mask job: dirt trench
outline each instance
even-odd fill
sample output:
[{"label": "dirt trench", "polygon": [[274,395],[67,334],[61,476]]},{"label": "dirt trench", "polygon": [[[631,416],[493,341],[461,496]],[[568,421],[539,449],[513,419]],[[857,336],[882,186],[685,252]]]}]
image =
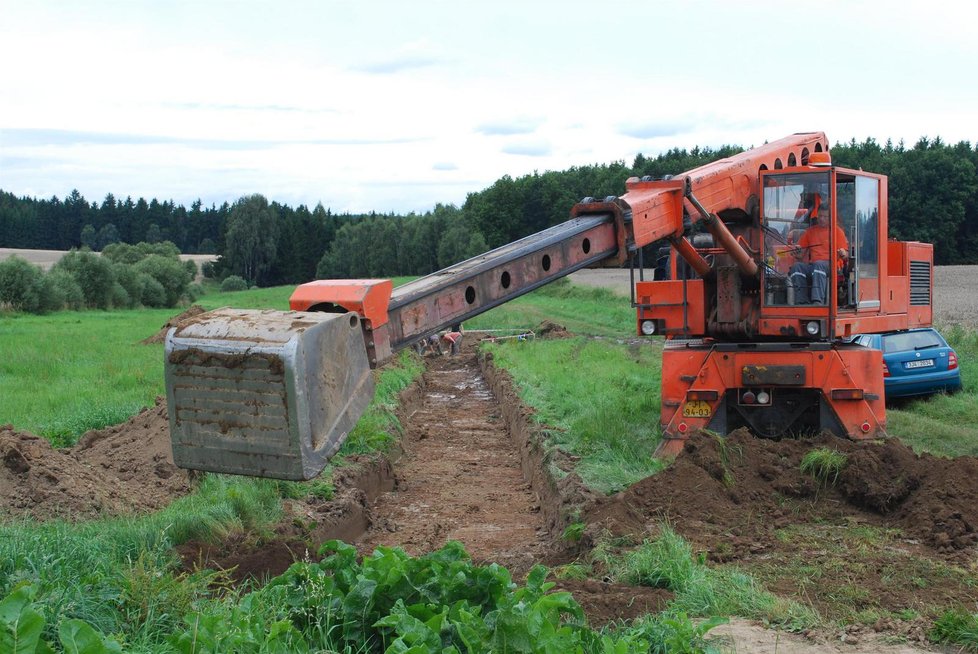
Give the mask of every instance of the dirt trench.
[{"label": "dirt trench", "polygon": [[451,539],[462,542],[475,561],[493,561],[506,566],[517,575],[527,572],[534,563],[547,559],[554,547],[539,500],[530,483],[524,478],[519,450],[511,440],[498,403],[480,370],[475,352],[470,348],[458,356],[432,359],[424,375],[422,400],[403,420],[402,454],[396,464],[394,487],[377,498],[370,508],[371,525],[355,543],[362,554],[369,554],[377,546],[397,546],[416,556],[439,548]]}]

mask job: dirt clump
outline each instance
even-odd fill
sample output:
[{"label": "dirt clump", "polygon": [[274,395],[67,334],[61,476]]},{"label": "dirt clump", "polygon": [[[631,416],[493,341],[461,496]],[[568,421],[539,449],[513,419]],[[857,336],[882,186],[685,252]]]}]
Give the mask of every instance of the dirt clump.
[{"label": "dirt clump", "polygon": [[225,573],[227,579],[235,585],[250,581],[264,582],[283,573],[296,561],[319,561],[320,557],[311,543],[299,530],[289,529],[287,524],[283,523],[278,526],[274,534],[261,540],[256,540],[243,532],[233,533],[219,542],[209,542],[197,540],[186,541],[175,549],[181,560],[182,569],[189,572],[206,569]]},{"label": "dirt clump", "polygon": [[160,344],[165,342],[166,335],[171,328],[180,326],[181,324],[190,320],[208,311],[199,305],[193,305],[178,315],[173,317],[166,322],[157,333],[141,341],[142,344]]},{"label": "dirt clump", "polygon": [[43,520],[53,518],[76,520],[108,515],[123,515],[159,509],[192,489],[189,474],[173,465],[165,403],[160,397],[154,407],[145,409],[124,424],[88,432],[70,449],[56,449],[44,438],[15,430],[9,425],[0,429],[0,515],[11,518],[26,517]]},{"label": "dirt clump", "polygon": [[665,609],[674,596],[672,592],[665,589],[617,584],[594,579],[575,580],[569,579],[557,579],[552,592],[570,592],[582,608],[591,626],[600,627],[612,622],[632,619],[649,614],[655,614]]},{"label": "dirt clump", "polygon": [[535,335],[540,338],[551,339],[572,338],[574,335],[563,326],[548,320],[544,320],[534,331]]}]

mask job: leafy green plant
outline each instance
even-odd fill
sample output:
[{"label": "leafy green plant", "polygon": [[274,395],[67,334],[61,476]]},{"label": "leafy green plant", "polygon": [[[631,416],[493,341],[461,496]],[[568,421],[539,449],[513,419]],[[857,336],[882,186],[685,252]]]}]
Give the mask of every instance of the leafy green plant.
[{"label": "leafy green plant", "polygon": [[440,550],[414,559],[398,549],[381,547],[358,563],[354,547],[333,540],[323,546],[324,559],[319,563],[298,563],[253,596],[255,605],[278,607],[277,619],[289,621],[313,648],[326,644],[338,651],[357,649],[394,653],[453,652],[646,652],[652,643],[645,627],[599,634],[587,626],[582,610],[568,592],[552,593],[553,584],[545,581],[549,571],[540,565],[531,570],[523,587],[514,584],[507,570],[497,565],[475,566],[459,543],[452,541]]},{"label": "leafy green plant", "polygon": [[685,611],[669,611],[648,621],[647,626],[648,631],[655,635],[650,652],[665,654],[696,654],[709,650],[709,645],[706,638],[707,633],[714,628],[730,621],[724,617],[714,616],[707,619],[694,621]]},{"label": "leafy green plant", "polygon": [[[54,650],[49,643],[42,638],[46,620],[34,605],[35,589],[29,585],[21,585],[0,602],[0,652],[12,654],[53,654]],[[81,620],[73,619],[62,622],[58,629],[61,646],[66,654],[112,654],[121,653],[122,649],[115,641],[105,638],[89,625]]]},{"label": "leafy green plant", "polygon": [[803,456],[800,466],[801,473],[812,475],[823,486],[834,484],[848,460],[847,455],[836,450],[825,448],[819,448],[810,451]]}]

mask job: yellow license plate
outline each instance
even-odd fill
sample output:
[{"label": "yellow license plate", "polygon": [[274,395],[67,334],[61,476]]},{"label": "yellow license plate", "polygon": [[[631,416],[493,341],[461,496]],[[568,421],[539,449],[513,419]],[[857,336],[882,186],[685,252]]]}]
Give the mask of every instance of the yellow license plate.
[{"label": "yellow license plate", "polygon": [[710,404],[705,401],[700,401],[692,400],[686,402],[683,408],[683,417],[692,417],[709,418],[712,414],[712,410]]}]

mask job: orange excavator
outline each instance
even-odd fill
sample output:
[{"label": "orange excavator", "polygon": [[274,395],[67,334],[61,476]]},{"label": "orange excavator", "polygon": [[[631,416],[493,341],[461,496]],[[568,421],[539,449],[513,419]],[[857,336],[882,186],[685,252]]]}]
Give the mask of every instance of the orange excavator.
[{"label": "orange excavator", "polygon": [[[882,353],[846,343],[848,336],[930,325],[932,315],[933,246],[887,239],[887,177],[833,166],[824,133],[799,133],[670,178],[628,178],[624,196],[586,199],[573,207],[568,221],[394,289],[390,280],[320,280],[298,286],[290,300],[291,312],[218,309],[171,330],[165,342],[165,375],[174,460],[181,467],[266,477],[306,480],[318,474],[341,445],[374,395],[371,371],[404,347],[582,268],[631,264],[637,333],[664,337],[660,456],[677,455],[691,433],[704,428],[723,434],[743,426],[762,437],[779,437],[827,430],[849,439],[875,439],[886,435]],[[644,250],[657,242],[668,244],[667,255],[647,280]],[[805,235],[818,212],[824,214],[823,243]],[[810,260],[817,247],[823,262]]]}]

